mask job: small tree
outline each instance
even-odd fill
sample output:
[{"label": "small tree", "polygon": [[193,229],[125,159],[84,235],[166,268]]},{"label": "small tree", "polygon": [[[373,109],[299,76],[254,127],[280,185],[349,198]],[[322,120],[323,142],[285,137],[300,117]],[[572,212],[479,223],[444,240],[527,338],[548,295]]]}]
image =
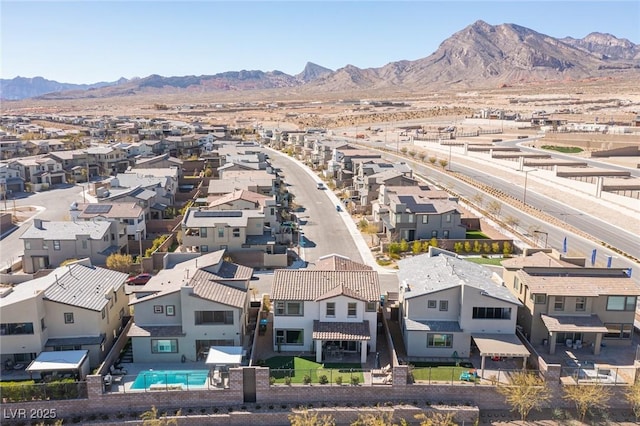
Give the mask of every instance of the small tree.
[{"label": "small tree", "polygon": [[444,169],[448,164],[448,161],[445,159],[440,159],[438,162],[440,166]]},{"label": "small tree", "polygon": [[458,254],[460,254],[462,251],[464,246],[462,242],[456,242],[454,245],[454,252]]},{"label": "small tree", "polygon": [[293,413],[288,416],[291,426],[335,426],[336,424],[334,417],[330,415],[321,415],[316,412],[310,412],[305,409],[300,412]]},{"label": "small tree", "polygon": [[471,245],[472,244],[468,241],[465,241],[464,244],[464,250],[466,253],[470,253],[472,248]]},{"label": "small tree", "polygon": [[408,153],[411,157],[415,157],[416,153],[415,151],[411,150]]},{"label": "small tree", "polygon": [[408,150],[406,147],[402,147],[400,151],[401,151],[403,155],[406,155]]},{"label": "small tree", "polygon": [[584,422],[587,412],[591,409],[607,409],[609,400],[611,396],[611,389],[600,384],[594,385],[582,385],[564,386],[563,389],[564,393],[563,398],[575,404],[578,415],[581,422]]},{"label": "small tree", "polygon": [[118,271],[123,272],[129,273],[130,267],[133,263],[133,259],[131,255],[125,254],[113,253],[106,258],[106,264],[107,268]]},{"label": "small tree", "polygon": [[473,244],[473,252],[476,253],[480,253],[481,249],[481,245],[480,245],[479,241],[475,240]]},{"label": "small tree", "polygon": [[482,193],[478,192],[472,197],[472,201],[480,207],[482,207],[484,201],[484,197]]},{"label": "small tree", "polygon": [[511,254],[512,250],[512,245],[507,241],[506,240],[503,244],[503,255],[506,255],[504,256]]},{"label": "small tree", "polygon": [[[397,426],[398,422],[394,422],[393,413],[389,412],[384,412],[380,411],[376,413],[359,414],[358,419],[351,424],[351,426]],[[404,423],[402,420],[400,424]]]},{"label": "small tree", "polygon": [[446,413],[432,412],[428,415],[424,413],[417,414],[413,417],[420,421],[420,426],[454,426],[458,424],[454,420],[454,413]]},{"label": "small tree", "polygon": [[498,201],[494,200],[488,203],[487,209],[490,213],[495,215],[499,215],[502,207],[501,203]]},{"label": "small tree", "polygon": [[418,158],[423,162],[426,157],[426,153],[422,152],[421,151],[418,155]]},{"label": "small tree", "polygon": [[413,241],[411,250],[413,254],[419,254],[421,251],[422,244],[421,243],[419,240],[414,240],[416,241]]},{"label": "small tree", "polygon": [[520,222],[519,218],[510,215],[506,217],[505,218],[504,220],[507,225],[514,228],[518,226]]},{"label": "small tree", "polygon": [[436,237],[432,237],[429,242],[429,243],[431,247],[438,247],[438,241]]},{"label": "small tree", "polygon": [[430,156],[428,160],[431,165],[435,165],[435,164],[437,160],[437,158],[433,156]]},{"label": "small tree", "polygon": [[491,245],[492,252],[496,254],[498,254],[500,251],[500,246],[498,242],[493,242]]},{"label": "small tree", "polygon": [[482,249],[485,254],[489,254],[491,251],[491,247],[488,242],[484,242],[482,246]]},{"label": "small tree", "polygon": [[409,250],[409,246],[408,242],[404,239],[402,239],[400,243],[400,251],[403,252],[403,253],[408,251]]},{"label": "small tree", "polygon": [[[173,425],[178,426],[178,422],[176,418],[168,419],[166,412],[160,416],[158,410],[154,404],[151,409],[143,413],[140,417],[143,421],[143,426],[168,426]],[[176,416],[181,416],[181,410],[176,411]]]},{"label": "small tree", "polygon": [[535,375],[527,372],[520,372],[513,375],[511,381],[511,386],[499,386],[495,389],[505,397],[506,402],[512,407],[512,411],[518,412],[523,423],[532,409],[540,410],[545,403],[551,399],[551,392],[545,385],[544,381]]},{"label": "small tree", "polygon": [[633,386],[628,387],[624,395],[626,400],[631,404],[636,420],[640,419],[640,380],[637,380]]}]

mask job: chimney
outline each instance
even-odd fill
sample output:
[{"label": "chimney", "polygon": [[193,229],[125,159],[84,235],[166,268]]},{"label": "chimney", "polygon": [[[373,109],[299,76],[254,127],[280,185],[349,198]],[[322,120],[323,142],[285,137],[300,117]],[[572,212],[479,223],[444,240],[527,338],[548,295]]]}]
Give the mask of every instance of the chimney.
[{"label": "chimney", "polygon": [[43,229],[42,224],[42,219],[40,219],[36,218],[35,220],[34,218],[34,225],[36,229],[40,229],[41,230]]}]

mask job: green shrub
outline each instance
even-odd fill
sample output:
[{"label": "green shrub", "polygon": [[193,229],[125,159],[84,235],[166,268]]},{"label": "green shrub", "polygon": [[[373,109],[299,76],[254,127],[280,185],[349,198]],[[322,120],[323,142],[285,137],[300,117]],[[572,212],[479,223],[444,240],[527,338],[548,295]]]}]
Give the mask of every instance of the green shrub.
[{"label": "green shrub", "polygon": [[359,376],[355,375],[353,376],[351,376],[351,384],[355,386],[359,384],[360,378]]},{"label": "green shrub", "polygon": [[343,381],[343,380],[342,376],[337,376],[335,379],[335,383],[338,385],[342,385]]},{"label": "green shrub", "polygon": [[304,384],[310,384],[312,380],[310,375],[306,374],[308,375],[304,375],[303,380]]},{"label": "green shrub", "polygon": [[327,376],[325,375],[321,375],[319,378],[319,383],[322,384],[327,384],[329,382]]}]

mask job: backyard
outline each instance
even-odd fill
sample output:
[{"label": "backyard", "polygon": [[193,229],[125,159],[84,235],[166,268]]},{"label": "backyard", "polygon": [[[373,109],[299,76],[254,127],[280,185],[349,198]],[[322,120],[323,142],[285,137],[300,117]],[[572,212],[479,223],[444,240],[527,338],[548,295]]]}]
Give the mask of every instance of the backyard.
[{"label": "backyard", "polygon": [[359,363],[317,363],[312,359],[303,357],[285,356],[277,356],[265,360],[261,365],[269,367],[272,384],[332,384],[358,384],[363,382],[364,376]]},{"label": "backyard", "polygon": [[[457,366],[455,363],[448,365],[441,363],[417,362],[412,364],[410,371],[413,376],[414,381],[441,382],[449,382],[460,381],[461,376],[465,373],[475,370],[473,364],[465,362],[458,363]],[[465,380],[471,382],[479,382],[478,378],[472,375]]]}]

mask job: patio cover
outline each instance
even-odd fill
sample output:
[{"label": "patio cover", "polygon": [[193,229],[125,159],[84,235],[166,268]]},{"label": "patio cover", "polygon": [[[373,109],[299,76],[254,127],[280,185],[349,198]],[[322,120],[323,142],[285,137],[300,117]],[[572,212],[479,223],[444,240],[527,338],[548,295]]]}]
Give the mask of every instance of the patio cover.
[{"label": "patio cover", "polygon": [[355,341],[370,340],[369,321],[357,322],[322,322],[314,319],[313,328],[313,333],[312,337],[314,340],[333,341]]},{"label": "patio cover", "polygon": [[604,325],[597,315],[583,316],[550,316],[542,314],[541,318],[546,327],[549,332],[580,332],[607,333],[608,329]]},{"label": "patio cover", "polygon": [[480,352],[480,356],[513,357],[527,357],[531,354],[521,342],[516,335],[510,334],[471,334]]},{"label": "patio cover", "polygon": [[205,364],[209,365],[228,366],[238,366],[242,364],[242,359],[246,352],[241,346],[211,346],[209,350]]},{"label": "patio cover", "polygon": [[68,351],[51,351],[41,352],[38,356],[25,370],[30,373],[37,372],[62,371],[65,370],[80,370],[83,364],[88,357],[88,350],[72,350]]}]

